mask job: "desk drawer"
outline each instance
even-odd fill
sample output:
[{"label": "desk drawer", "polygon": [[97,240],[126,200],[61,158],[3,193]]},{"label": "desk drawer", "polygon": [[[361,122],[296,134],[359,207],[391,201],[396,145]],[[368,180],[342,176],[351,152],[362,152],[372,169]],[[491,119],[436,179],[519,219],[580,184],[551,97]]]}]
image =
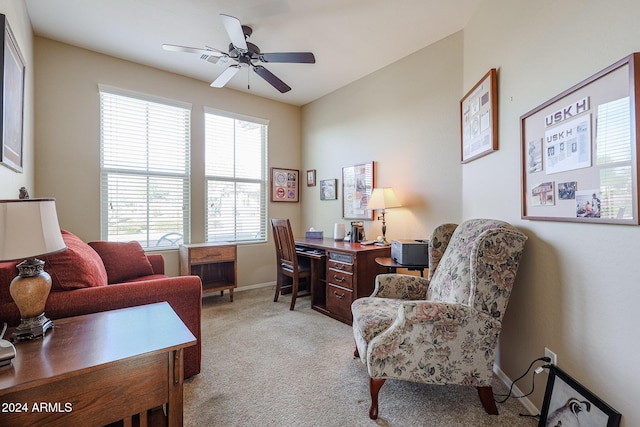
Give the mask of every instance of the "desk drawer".
[{"label": "desk drawer", "polygon": [[203,247],[191,248],[190,251],[191,264],[199,264],[216,262],[221,261],[231,261],[235,260],[236,250],[234,246],[211,246],[207,247]]},{"label": "desk drawer", "polygon": [[351,305],[353,296],[352,292],[348,289],[330,284],[327,286],[326,307],[329,312],[345,319],[351,319],[352,316],[351,311]]},{"label": "desk drawer", "polygon": [[327,263],[328,267],[333,269],[340,270],[348,272],[353,272],[353,264],[349,263],[342,262],[330,259]]},{"label": "desk drawer", "polygon": [[327,271],[327,276],[326,278],[329,283],[348,288],[353,290],[353,275],[350,273],[330,268]]}]

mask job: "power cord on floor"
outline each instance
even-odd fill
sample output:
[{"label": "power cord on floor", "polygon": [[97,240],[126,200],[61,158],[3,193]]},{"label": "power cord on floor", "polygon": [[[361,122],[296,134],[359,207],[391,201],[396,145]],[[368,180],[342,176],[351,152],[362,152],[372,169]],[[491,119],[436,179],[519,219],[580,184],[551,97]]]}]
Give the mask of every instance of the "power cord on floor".
[{"label": "power cord on floor", "polygon": [[[494,396],[503,397],[503,400],[494,400],[498,403],[503,403],[507,401],[510,397],[517,398],[517,399],[526,397],[532,394],[534,390],[535,386],[535,378],[536,374],[542,371],[542,368],[549,368],[551,360],[549,357],[541,357],[532,361],[525,373],[512,382],[507,394],[494,394]],[[530,371],[536,362],[541,361],[547,363],[537,368],[532,379],[532,386],[531,391],[523,395],[519,396],[512,396],[513,388],[517,382],[526,376]]]}]

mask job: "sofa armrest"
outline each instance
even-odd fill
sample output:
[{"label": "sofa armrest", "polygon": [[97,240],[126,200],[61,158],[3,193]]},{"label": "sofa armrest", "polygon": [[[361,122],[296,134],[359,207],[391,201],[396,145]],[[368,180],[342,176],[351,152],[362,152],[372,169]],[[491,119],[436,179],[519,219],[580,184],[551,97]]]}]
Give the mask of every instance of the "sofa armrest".
[{"label": "sofa armrest", "polygon": [[425,299],[429,283],[427,279],[421,277],[403,274],[379,274],[375,280],[375,288],[371,296],[386,298],[409,300],[416,300]]},{"label": "sofa armrest", "polygon": [[149,261],[152,266],[154,274],[165,274],[165,267],[164,258],[162,254],[159,254],[155,253],[151,254],[147,253],[146,255]]},{"label": "sofa armrest", "polygon": [[105,286],[80,289],[64,292],[52,292],[49,296],[45,309],[46,315],[52,319],[75,316],[166,301],[172,308],[197,339],[197,345],[185,348],[184,354],[185,378],[190,377],[200,372],[201,366],[201,324],[202,292],[201,279],[196,276],[181,276],[168,278],[158,278]]}]

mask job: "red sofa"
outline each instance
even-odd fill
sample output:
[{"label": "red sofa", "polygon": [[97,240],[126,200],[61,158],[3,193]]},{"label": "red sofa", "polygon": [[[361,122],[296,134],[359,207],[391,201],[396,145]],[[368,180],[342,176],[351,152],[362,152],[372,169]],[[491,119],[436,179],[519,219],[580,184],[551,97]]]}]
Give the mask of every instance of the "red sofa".
[{"label": "red sofa", "polygon": [[[53,320],[68,317],[165,301],[169,304],[197,339],[197,344],[184,350],[184,378],[198,374],[201,369],[201,317],[202,287],[200,278],[196,276],[167,277],[164,273],[164,257],[160,254],[146,254],[137,242],[121,243],[100,241],[87,244],[70,232],[63,230],[63,237],[68,250],[45,257],[38,257],[45,261],[45,269],[52,277],[52,288],[45,307],[45,315]],[[20,323],[20,312],[9,294],[9,284],[18,272],[16,268],[17,262],[0,263],[0,323],[7,322],[11,327]]]}]

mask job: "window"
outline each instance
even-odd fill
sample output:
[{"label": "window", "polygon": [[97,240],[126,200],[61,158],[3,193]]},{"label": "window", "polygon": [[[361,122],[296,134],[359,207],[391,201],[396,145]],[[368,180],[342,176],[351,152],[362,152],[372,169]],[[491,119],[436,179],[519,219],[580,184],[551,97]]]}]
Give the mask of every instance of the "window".
[{"label": "window", "polygon": [[267,122],[259,119],[241,118],[212,110],[205,109],[205,135],[206,157],[205,165],[206,183],[206,241],[211,242],[247,242],[266,241],[266,207],[267,179],[266,166]]},{"label": "window", "polygon": [[191,105],[129,92],[100,85],[101,124],[101,205],[102,239],[110,241],[137,241],[147,249],[175,247],[189,238],[189,177],[190,115]]}]

